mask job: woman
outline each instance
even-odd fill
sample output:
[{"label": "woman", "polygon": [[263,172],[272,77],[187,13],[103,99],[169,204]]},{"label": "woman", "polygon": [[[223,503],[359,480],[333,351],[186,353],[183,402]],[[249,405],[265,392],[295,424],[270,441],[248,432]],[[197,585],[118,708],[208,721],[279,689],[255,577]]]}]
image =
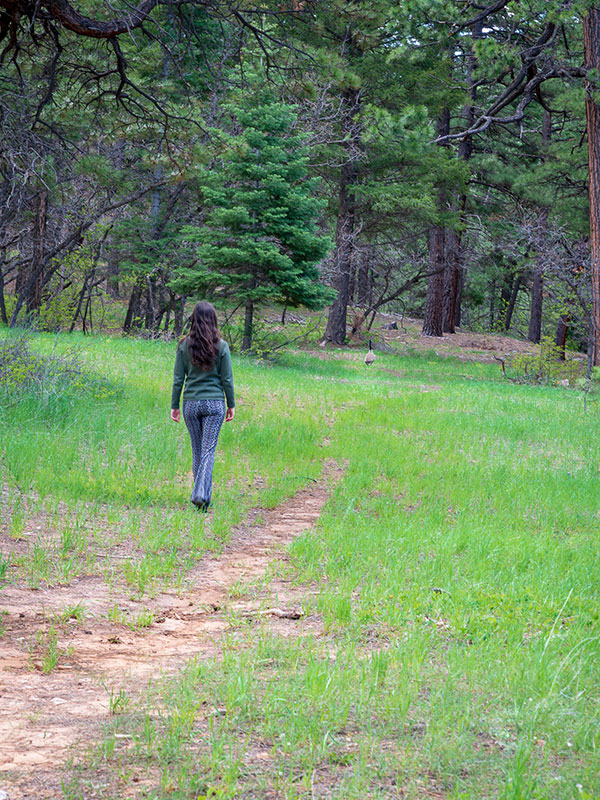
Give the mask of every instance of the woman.
[{"label": "woman", "polygon": [[[223,421],[232,421],[236,412],[230,352],[227,343],[220,338],[216,311],[209,302],[199,302],[194,309],[189,334],[181,339],[177,348],[171,402],[171,418],[176,422],[180,421],[179,401],[183,388],[183,415],[191,438],[194,484],[191,501],[199,510],[206,512],[210,506],[214,460],[218,437]],[[227,402],[226,410],[223,394]]]}]

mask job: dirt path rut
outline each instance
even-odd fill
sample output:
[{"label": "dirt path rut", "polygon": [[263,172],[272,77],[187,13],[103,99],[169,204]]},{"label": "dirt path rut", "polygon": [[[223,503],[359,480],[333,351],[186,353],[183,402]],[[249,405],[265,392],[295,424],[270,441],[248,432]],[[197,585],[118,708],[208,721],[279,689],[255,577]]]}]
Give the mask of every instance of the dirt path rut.
[{"label": "dirt path rut", "polygon": [[[204,557],[190,576],[192,588],[180,595],[165,593],[141,604],[128,599],[126,594],[113,594],[100,578],[90,576],[66,587],[52,587],[34,592],[27,588],[5,587],[0,596],[6,631],[0,642],[0,788],[13,800],[62,797],[60,780],[65,761],[84,740],[92,741],[110,714],[110,697],[120,690],[135,696],[153,675],[174,672],[192,656],[211,657],[217,650],[224,633],[230,628],[230,612],[266,616],[279,634],[301,633],[319,622],[303,615],[297,604],[298,597],[284,580],[271,581],[267,595],[259,590],[238,599],[238,587],[254,580],[260,581],[274,560],[285,558],[285,548],[297,536],[314,525],[328,496],[331,473],[322,482],[303,490],[274,510],[254,511],[254,519],[234,531],[227,547],[218,557]],[[45,675],[30,646],[38,631],[48,627],[53,613],[82,601],[89,615],[82,621],[60,626],[57,646],[64,655],[54,670]],[[138,632],[108,620],[106,614],[116,604],[131,613],[147,608],[155,615],[151,625]]]}]

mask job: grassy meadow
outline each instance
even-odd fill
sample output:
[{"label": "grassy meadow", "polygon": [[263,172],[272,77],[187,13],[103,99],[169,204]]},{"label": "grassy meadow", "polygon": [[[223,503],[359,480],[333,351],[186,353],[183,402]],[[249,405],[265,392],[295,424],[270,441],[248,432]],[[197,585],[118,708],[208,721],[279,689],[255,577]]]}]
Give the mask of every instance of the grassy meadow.
[{"label": "grassy meadow", "polygon": [[[187,574],[205,552],[218,550],[252,507],[272,508],[318,477],[327,461],[344,468],[316,527],[293,542],[286,574],[305,592],[304,609],[323,622],[319,635],[277,637],[264,623],[233,620],[217,658],[192,661],[178,676],[153,681],[142,701],[110,716],[103,736],[65,772],[65,798],[286,798],[499,798],[506,800],[600,798],[600,408],[573,390],[505,383],[497,366],[412,353],[378,354],[373,368],[364,367],[361,351],[287,352],[273,365],[234,357],[238,404],[235,421],[223,427],[215,471],[214,512],[202,520],[189,505],[190,454],[186,428],[169,421],[169,405],[174,346],[164,342],[36,335],[33,346],[40,353],[62,353],[76,345],[88,371],[67,389],[22,396],[0,389],[0,461],[4,486],[1,577],[35,588],[45,582],[64,583],[93,572],[143,598],[167,587],[185,591]],[[54,532],[27,549],[12,550],[36,513],[42,513]],[[103,559],[105,552],[127,546],[127,559]]]}]

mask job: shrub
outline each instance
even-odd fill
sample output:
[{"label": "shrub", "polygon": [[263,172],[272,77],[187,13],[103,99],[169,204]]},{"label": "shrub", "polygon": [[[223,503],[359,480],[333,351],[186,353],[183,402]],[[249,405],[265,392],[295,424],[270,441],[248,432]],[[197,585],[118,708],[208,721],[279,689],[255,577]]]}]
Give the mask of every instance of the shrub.
[{"label": "shrub", "polygon": [[25,334],[13,339],[8,339],[0,344],[0,391],[3,403],[17,402],[27,395],[35,397],[43,405],[48,404],[52,398],[62,398],[68,396],[87,395],[98,399],[107,398],[117,393],[117,388],[106,379],[93,374],[84,366],[78,353],[74,350],[61,354],[40,355],[33,352],[31,348],[31,335]]},{"label": "shrub", "polygon": [[583,392],[584,402],[584,410],[587,410],[587,406],[588,400],[597,399],[600,395],[600,366],[593,367],[589,376],[581,377],[576,380],[575,386]]},{"label": "shrub", "polygon": [[50,298],[46,299],[39,310],[39,316],[38,323],[40,328],[46,331],[57,332],[68,330],[76,307],[78,287],[73,284],[68,289],[64,289]]},{"label": "shrub", "polygon": [[[313,346],[324,338],[324,322],[322,318],[314,319],[309,318],[298,322],[288,318],[288,324],[284,326],[277,322],[268,321],[257,316],[254,321],[253,328],[251,354],[263,360],[272,360],[277,357],[282,350],[291,345],[295,347]],[[239,352],[243,341],[244,325],[243,315],[237,315],[222,326],[222,333],[228,342],[232,352]]]},{"label": "shrub", "polygon": [[555,344],[551,337],[543,337],[539,346],[534,353],[525,353],[511,354],[506,361],[506,368],[511,371],[506,376],[518,382],[525,383],[556,384],[567,380],[571,383],[578,379],[584,371],[584,365],[582,361],[573,359],[562,360],[562,349]]}]

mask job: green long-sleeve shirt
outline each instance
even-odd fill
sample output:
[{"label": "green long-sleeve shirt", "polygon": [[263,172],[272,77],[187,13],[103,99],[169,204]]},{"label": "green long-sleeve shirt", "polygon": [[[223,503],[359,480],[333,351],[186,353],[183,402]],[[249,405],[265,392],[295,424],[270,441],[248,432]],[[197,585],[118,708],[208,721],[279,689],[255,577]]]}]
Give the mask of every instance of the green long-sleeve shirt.
[{"label": "green long-sleeve shirt", "polygon": [[227,344],[224,340],[220,340],[216,362],[211,370],[205,371],[191,363],[187,345],[187,339],[183,339],[178,345],[175,362],[171,404],[171,409],[178,409],[182,390],[183,388],[183,400],[223,399],[224,394],[229,408],[233,408],[235,404],[234,387],[230,352]]}]

